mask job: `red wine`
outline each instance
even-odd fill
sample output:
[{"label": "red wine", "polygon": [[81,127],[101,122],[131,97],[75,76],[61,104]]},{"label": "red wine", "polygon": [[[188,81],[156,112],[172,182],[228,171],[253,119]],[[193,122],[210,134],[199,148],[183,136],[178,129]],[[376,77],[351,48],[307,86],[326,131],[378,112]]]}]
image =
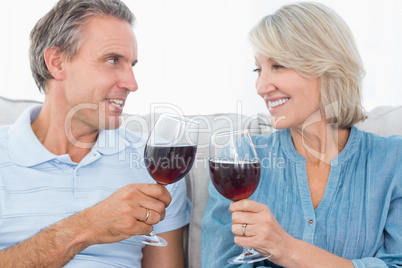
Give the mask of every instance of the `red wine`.
[{"label": "red wine", "polygon": [[153,178],[156,181],[161,184],[165,185],[173,183],[181,179],[188,173],[191,168],[193,164],[195,159],[196,147],[195,145],[185,145],[165,146],[161,145],[153,146],[147,145],[145,149],[144,161],[149,173]]},{"label": "red wine", "polygon": [[216,160],[212,159],[209,162],[210,173],[213,185],[221,195],[233,201],[249,198],[258,186],[260,179],[260,163],[257,161],[252,162],[242,161],[237,163],[233,162]]}]

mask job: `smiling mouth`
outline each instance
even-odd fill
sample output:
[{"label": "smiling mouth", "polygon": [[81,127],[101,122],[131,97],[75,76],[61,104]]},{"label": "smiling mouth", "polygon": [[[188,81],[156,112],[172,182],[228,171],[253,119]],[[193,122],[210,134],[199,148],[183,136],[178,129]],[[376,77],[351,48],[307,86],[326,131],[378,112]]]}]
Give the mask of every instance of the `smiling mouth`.
[{"label": "smiling mouth", "polygon": [[284,99],[280,99],[275,101],[268,101],[269,108],[275,108],[284,104],[288,102],[290,98],[282,98]]},{"label": "smiling mouth", "polygon": [[105,100],[109,102],[113,105],[119,108],[123,108],[124,104],[124,100],[118,99],[107,99]]}]

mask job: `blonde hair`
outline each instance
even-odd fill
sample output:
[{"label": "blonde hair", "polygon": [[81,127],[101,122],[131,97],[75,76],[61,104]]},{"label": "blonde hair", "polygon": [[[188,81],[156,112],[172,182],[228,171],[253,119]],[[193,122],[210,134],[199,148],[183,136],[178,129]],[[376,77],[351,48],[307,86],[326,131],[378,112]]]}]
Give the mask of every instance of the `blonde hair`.
[{"label": "blonde hair", "polygon": [[310,2],[302,2],[284,6],[272,15],[264,17],[249,33],[249,40],[255,50],[271,58],[280,65],[293,69],[305,77],[319,77],[320,81],[321,105],[322,110],[330,113],[329,123],[335,123],[340,128],[348,128],[367,117],[361,102],[361,86],[365,71],[351,31],[343,19],[333,10],[322,4]]}]

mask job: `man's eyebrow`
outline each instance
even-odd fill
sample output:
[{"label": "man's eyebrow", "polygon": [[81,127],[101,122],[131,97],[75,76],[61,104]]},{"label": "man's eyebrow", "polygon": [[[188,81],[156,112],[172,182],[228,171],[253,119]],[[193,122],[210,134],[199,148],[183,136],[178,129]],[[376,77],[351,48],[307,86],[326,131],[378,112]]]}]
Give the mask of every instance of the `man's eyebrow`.
[{"label": "man's eyebrow", "polygon": [[103,56],[107,57],[111,57],[111,56],[120,58],[123,57],[123,56],[117,53],[113,52],[108,52],[110,53],[107,53]]}]

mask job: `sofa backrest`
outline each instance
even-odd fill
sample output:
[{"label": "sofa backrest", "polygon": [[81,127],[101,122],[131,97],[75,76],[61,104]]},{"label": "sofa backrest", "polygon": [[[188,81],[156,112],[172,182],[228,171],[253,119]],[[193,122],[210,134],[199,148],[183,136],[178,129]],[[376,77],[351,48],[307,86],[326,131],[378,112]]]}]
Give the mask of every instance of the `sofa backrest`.
[{"label": "sofa backrest", "polygon": [[[231,130],[235,130],[247,128],[254,134],[267,134],[274,131],[270,126],[268,114],[259,114],[252,116],[233,114],[214,114],[210,115],[205,115],[187,116],[197,121],[200,125],[200,129],[199,146],[197,150],[197,156],[193,167],[186,179],[188,190],[188,196],[192,203],[191,219],[189,227],[185,230],[186,258],[187,267],[194,268],[200,267],[201,261],[201,221],[208,199],[208,190],[209,174],[207,162],[208,152],[208,140],[210,135],[218,131]],[[376,108],[368,113],[368,119],[358,124],[357,127],[363,130],[373,132],[383,136],[398,135],[402,135],[402,106],[390,107],[392,106],[383,106]],[[0,97],[0,125],[11,124],[16,120],[22,111],[28,107],[40,103],[33,101],[21,101],[11,100]],[[123,125],[131,130],[149,133],[158,115],[149,114],[144,115],[126,115]]]},{"label": "sofa backrest", "polygon": [[0,125],[2,125],[13,124],[22,112],[27,108],[33,105],[37,105],[41,103],[41,102],[29,100],[14,100],[5,98],[0,96]]}]

